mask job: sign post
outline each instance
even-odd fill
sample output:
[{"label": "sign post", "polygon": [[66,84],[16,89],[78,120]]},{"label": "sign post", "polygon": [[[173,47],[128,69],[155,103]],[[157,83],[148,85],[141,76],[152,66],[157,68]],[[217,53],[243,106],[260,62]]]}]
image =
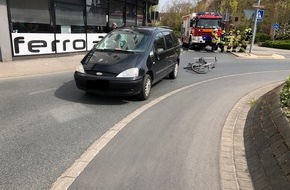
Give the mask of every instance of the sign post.
[{"label": "sign post", "polygon": [[[257,8],[261,7],[260,5],[260,1],[262,0],[258,0],[258,2],[256,6],[255,4],[255,8],[257,7],[255,14],[254,21],[254,26],[252,40],[249,52],[250,54],[253,50],[253,49],[255,38],[257,27],[258,16],[260,16],[262,18],[261,12],[258,11],[261,11]],[[260,13],[260,15],[258,15],[259,13]],[[264,12],[262,13],[263,14],[264,14]]]},{"label": "sign post", "polygon": [[274,31],[273,34],[273,42],[275,40],[275,36],[276,30],[280,29],[279,28],[279,24],[277,23],[273,24]]}]

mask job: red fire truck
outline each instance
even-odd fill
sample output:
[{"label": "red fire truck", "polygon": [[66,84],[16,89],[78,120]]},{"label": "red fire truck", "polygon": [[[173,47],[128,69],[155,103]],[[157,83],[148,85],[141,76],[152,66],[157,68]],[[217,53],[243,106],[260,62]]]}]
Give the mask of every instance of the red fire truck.
[{"label": "red fire truck", "polygon": [[212,33],[215,28],[219,29],[218,30],[218,36],[220,36],[222,32],[222,17],[219,13],[213,12],[201,12],[199,13],[194,13],[186,15],[182,17],[182,35],[181,39],[183,44],[183,46],[190,48],[196,48],[200,49],[206,47],[207,45],[211,45],[212,39]]}]

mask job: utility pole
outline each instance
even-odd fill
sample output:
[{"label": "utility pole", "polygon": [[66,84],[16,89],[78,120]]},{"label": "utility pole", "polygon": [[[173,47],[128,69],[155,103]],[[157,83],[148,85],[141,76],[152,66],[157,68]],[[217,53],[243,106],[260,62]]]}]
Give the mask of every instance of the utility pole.
[{"label": "utility pole", "polygon": [[255,38],[257,27],[257,19],[259,10],[260,2],[262,0],[258,0],[257,7],[256,12],[255,10],[254,22],[254,26],[252,39],[250,48],[249,52],[250,54],[253,50],[253,49]]}]

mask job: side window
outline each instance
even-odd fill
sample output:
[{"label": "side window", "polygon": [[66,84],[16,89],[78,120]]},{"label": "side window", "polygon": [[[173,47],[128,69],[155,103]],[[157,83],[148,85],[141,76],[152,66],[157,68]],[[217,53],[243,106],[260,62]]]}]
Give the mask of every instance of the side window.
[{"label": "side window", "polygon": [[171,35],[173,40],[174,46],[177,46],[179,43],[177,38],[174,32],[171,32]]},{"label": "side window", "polygon": [[165,43],[164,38],[162,34],[163,33],[158,33],[155,38],[154,42],[154,46],[155,50],[161,49],[165,50]]},{"label": "side window", "polygon": [[167,32],[163,32],[165,38],[167,49],[169,49],[173,47],[174,46],[172,37],[170,32],[168,31],[169,32],[165,31]]}]

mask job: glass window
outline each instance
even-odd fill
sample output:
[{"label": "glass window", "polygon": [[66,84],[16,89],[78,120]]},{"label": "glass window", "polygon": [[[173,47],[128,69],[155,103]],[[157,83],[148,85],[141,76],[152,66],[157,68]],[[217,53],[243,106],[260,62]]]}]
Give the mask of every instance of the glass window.
[{"label": "glass window", "polygon": [[124,14],[125,10],[125,3],[124,1],[116,0],[110,0],[110,9],[109,20],[109,24],[111,27],[113,23],[116,23],[118,27],[123,26],[125,23],[125,18]]},{"label": "glass window", "polygon": [[116,50],[134,52],[145,52],[149,42],[150,34],[147,33],[143,31],[131,30],[126,29],[122,30],[115,30],[111,33],[106,36],[102,41],[97,44],[96,49],[97,50],[107,51],[112,49]]},{"label": "glass window", "polygon": [[162,34],[163,33],[158,33],[155,38],[154,45],[155,50],[160,49],[166,50],[164,49],[166,49],[165,46],[166,48],[164,38]]},{"label": "glass window", "polygon": [[[194,27],[196,24],[196,20],[195,19],[191,19],[190,22],[190,27]],[[187,23],[186,24],[187,26]]]},{"label": "glass window", "polygon": [[84,27],[84,20],[83,7],[82,0],[57,0],[56,2],[55,0],[55,5],[56,25],[57,25],[59,30],[56,32],[61,33],[83,33],[85,32]]},{"label": "glass window", "polygon": [[173,31],[172,33],[171,31],[171,34],[174,45],[175,46],[179,45],[178,39]]},{"label": "glass window", "polygon": [[12,25],[12,31],[15,33],[44,33],[53,32],[51,25],[52,21],[49,12],[49,0],[11,0],[9,1],[10,5],[10,10]]},{"label": "glass window", "polygon": [[127,4],[126,9],[126,26],[136,26],[137,9],[137,6],[132,4]]},{"label": "glass window", "polygon": [[143,19],[144,15],[143,17],[144,13],[144,10],[142,6],[138,6],[137,9],[137,26],[142,26],[143,25],[143,21],[144,17]]},{"label": "glass window", "polygon": [[170,32],[163,32],[164,38],[165,36],[166,45],[167,49],[169,49],[173,47],[173,42]]},{"label": "glass window", "polygon": [[197,27],[204,28],[215,28],[219,27],[219,22],[220,24],[219,20],[211,19],[199,19],[197,23]]},{"label": "glass window", "polygon": [[105,31],[107,22],[107,15],[108,1],[106,0],[86,0],[86,4],[87,22],[87,32],[90,33],[101,33]]}]

